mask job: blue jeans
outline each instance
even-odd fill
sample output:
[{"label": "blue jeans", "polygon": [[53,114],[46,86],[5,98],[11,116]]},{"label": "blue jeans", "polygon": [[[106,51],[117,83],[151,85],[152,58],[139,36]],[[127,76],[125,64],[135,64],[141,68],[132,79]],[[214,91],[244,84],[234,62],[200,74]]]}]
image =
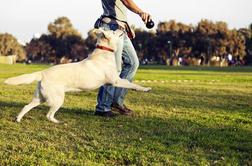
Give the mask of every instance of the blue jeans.
[{"label": "blue jeans", "polygon": [[[131,41],[125,32],[124,34],[120,39],[118,43],[117,50],[115,54],[116,60],[117,70],[120,75],[121,78],[131,81],[135,75],[138,67],[139,65],[139,61],[135,50]],[[128,90],[124,88],[120,88],[114,87],[110,85],[105,85],[101,87],[100,88],[98,93],[97,100],[96,111],[100,112],[104,112],[111,111],[111,107],[112,103],[116,103],[122,106],[126,95]],[[105,30],[116,30],[117,26],[113,24],[112,25],[108,24],[103,24],[101,27]]]}]

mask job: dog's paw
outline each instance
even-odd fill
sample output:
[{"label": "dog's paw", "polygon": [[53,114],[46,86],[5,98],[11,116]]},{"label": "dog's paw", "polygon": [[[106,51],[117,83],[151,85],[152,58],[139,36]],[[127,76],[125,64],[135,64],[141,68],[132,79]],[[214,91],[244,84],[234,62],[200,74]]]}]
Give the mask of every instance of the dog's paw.
[{"label": "dog's paw", "polygon": [[66,121],[58,121],[58,124],[68,125],[64,122]]},{"label": "dog's paw", "polygon": [[64,124],[64,122],[62,121],[60,121],[54,118],[52,118],[48,119],[52,122],[56,124]]},{"label": "dog's paw", "polygon": [[146,87],[148,88],[143,88],[145,89],[142,91],[147,92],[151,91],[152,88],[150,87]]},{"label": "dog's paw", "polygon": [[17,117],[15,118],[15,122],[20,123],[21,121],[21,119]]}]

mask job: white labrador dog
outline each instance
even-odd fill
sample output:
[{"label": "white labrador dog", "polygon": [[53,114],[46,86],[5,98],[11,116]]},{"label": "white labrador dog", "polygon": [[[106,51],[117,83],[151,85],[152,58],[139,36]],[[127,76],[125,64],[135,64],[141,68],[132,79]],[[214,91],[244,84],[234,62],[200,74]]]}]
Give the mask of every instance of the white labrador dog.
[{"label": "white labrador dog", "polygon": [[118,72],[116,68],[115,54],[117,42],[123,32],[119,30],[115,31],[105,31],[101,29],[95,29],[94,31],[97,35],[97,46],[95,50],[89,56],[89,57],[80,62],[53,66],[45,70],[29,74],[26,74],[5,80],[5,83],[10,85],[29,84],[34,81],[38,81],[38,85],[35,92],[33,100],[29,104],[24,107],[17,117],[17,122],[20,122],[23,116],[33,108],[37,106],[46,101],[49,105],[50,109],[46,116],[49,120],[55,123],[60,123],[54,116],[58,109],[63,105],[65,94],[65,92],[73,91],[92,90],[96,89],[105,84],[110,84],[117,87],[127,88],[146,92],[152,89],[149,87],[143,87],[139,85],[132,83],[125,79],[121,79]]}]

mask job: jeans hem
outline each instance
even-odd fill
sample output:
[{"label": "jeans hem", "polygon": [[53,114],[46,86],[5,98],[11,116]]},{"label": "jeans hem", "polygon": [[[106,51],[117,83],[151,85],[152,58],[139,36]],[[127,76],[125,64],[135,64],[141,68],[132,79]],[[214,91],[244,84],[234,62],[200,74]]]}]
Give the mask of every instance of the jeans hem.
[{"label": "jeans hem", "polygon": [[108,108],[102,109],[97,108],[96,107],[95,112],[108,112],[112,110]]}]

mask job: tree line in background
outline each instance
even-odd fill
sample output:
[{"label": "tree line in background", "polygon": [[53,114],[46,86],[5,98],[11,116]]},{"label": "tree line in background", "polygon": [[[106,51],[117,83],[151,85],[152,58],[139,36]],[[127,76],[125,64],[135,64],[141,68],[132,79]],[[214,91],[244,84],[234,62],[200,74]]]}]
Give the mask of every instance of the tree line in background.
[{"label": "tree line in background", "polygon": [[[147,31],[132,27],[135,29],[136,37],[133,42],[139,57],[140,62],[143,64],[153,64],[182,65],[212,65],[216,66],[243,65],[252,64],[252,25],[248,28],[242,28],[238,30],[234,29],[228,29],[226,22],[214,22],[207,20],[201,20],[196,26],[188,25],[172,20],[168,22],[160,22],[157,27],[157,32]],[[9,34],[0,34],[0,55],[17,55],[19,61],[29,61],[37,63],[66,63],[74,61],[79,61],[87,57],[90,52],[95,48],[96,36],[90,31],[88,32],[88,36],[85,40],[78,31],[73,26],[67,17],[60,17],[48,25],[48,34],[43,34],[38,38],[34,38],[24,46],[20,45],[15,37]]]},{"label": "tree line in background", "polygon": [[138,52],[140,59],[145,59],[148,64],[150,60],[156,62],[163,64],[174,65],[213,65],[217,66],[240,65],[248,64],[252,62],[252,27],[248,28],[244,28],[237,30],[234,29],[230,30],[225,22],[218,22],[214,23],[208,20],[201,20],[197,26],[187,25],[182,23],[178,23],[173,20],[166,22],[159,22],[156,33],[152,33],[137,29],[136,38],[133,42]]}]

